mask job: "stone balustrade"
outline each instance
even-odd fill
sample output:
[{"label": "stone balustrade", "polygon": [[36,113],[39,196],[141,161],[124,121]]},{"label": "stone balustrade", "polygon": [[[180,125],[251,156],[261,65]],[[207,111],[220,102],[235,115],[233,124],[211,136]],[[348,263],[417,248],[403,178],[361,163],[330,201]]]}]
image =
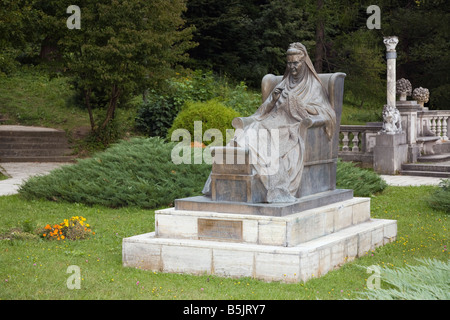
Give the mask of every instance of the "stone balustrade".
[{"label": "stone balustrade", "polygon": [[422,136],[425,135],[425,128],[427,128],[437,136],[441,137],[441,140],[446,141],[444,140],[449,140],[449,133],[448,131],[450,127],[450,110],[433,110],[431,111],[425,110],[418,113],[418,136]]},{"label": "stone balustrade", "polygon": [[345,161],[353,161],[360,162],[364,165],[371,166],[373,161],[373,149],[375,145],[376,135],[382,128],[382,122],[378,123],[369,123],[365,125],[341,125],[340,128],[339,150],[338,157]]},{"label": "stone balustrade", "polygon": [[[365,125],[340,125],[339,150],[338,156],[344,161],[349,161],[360,162],[364,166],[373,166],[373,149],[375,146],[377,133],[381,131],[382,127],[382,123],[369,123]],[[414,139],[407,142],[415,144],[418,137],[430,135],[430,131],[444,142],[449,140],[450,118],[450,110],[426,110],[426,108],[417,112],[417,118],[412,118],[416,124],[415,126],[406,125],[404,130],[415,129]],[[424,150],[418,150],[423,153]]]}]

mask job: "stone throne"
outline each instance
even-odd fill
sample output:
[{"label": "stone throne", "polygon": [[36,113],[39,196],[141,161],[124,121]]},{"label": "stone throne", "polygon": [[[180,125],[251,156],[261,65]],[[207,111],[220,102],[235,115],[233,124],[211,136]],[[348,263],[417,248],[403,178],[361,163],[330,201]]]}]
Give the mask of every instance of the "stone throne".
[{"label": "stone throne", "polygon": [[[339,128],[342,110],[345,73],[329,73],[327,74],[319,74],[320,79],[327,92],[331,104],[336,114],[336,122],[335,131],[330,141],[324,132],[324,122],[320,116],[314,116],[303,121],[300,130],[306,131],[305,149],[304,166],[301,182],[296,195],[299,200],[296,204],[279,204],[278,208],[282,206],[287,214],[319,205],[324,205],[352,198],[353,194],[352,190],[336,190],[336,171],[339,137]],[[265,194],[261,189],[257,178],[252,174],[248,158],[248,150],[226,146],[228,147],[215,147],[212,153],[215,160],[212,167],[211,180],[211,202],[239,202],[254,203],[254,213],[259,214],[269,211],[256,203],[265,203]],[[263,77],[261,85],[262,93],[262,101],[266,100],[273,90],[281,81],[283,77],[270,74]],[[237,130],[241,129],[254,119],[250,117],[240,117],[233,120],[232,125]],[[192,200],[183,199],[175,201],[179,208],[200,209],[201,204],[190,206],[183,202]],[[233,205],[223,203],[222,207],[228,212],[234,212]],[[230,155],[235,160],[227,164]],[[245,160],[240,162],[236,159],[240,156]],[[217,160],[217,153],[224,158]]]},{"label": "stone throne", "polygon": [[[335,189],[336,185],[336,171],[339,143],[339,130],[342,111],[345,73],[330,73],[326,74],[319,74],[320,79],[327,91],[331,105],[336,113],[336,125],[332,140],[329,140],[324,133],[324,122],[319,118],[311,118],[310,121],[303,121],[302,129],[307,131],[305,146],[305,156],[304,169],[300,186],[297,195],[298,198],[321,192]],[[264,101],[276,85],[282,80],[282,76],[276,76],[269,74],[262,79],[262,98]]]}]

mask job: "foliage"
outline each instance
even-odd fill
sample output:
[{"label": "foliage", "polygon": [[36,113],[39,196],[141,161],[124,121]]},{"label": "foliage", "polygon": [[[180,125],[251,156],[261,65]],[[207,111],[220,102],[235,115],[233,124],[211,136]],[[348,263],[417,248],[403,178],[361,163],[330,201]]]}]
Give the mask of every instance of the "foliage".
[{"label": "foliage", "polygon": [[[226,106],[217,100],[213,99],[205,102],[188,102],[183,110],[178,115],[175,119],[171,128],[169,129],[167,137],[170,141],[175,130],[180,129],[184,129],[188,131],[192,141],[204,142],[207,146],[209,144],[208,139],[205,139],[205,132],[210,129],[216,129],[220,131],[222,135],[222,143],[225,144],[227,135],[227,129],[232,129],[231,123],[234,118],[240,116],[238,112]],[[201,122],[201,132],[196,132],[194,122],[199,121]]]},{"label": "foliage", "polygon": [[[74,75],[77,86],[84,94],[84,100],[89,112],[91,127],[96,130],[103,131],[115,116],[115,112],[120,98],[128,94],[136,94],[149,87],[156,87],[173,72],[173,66],[186,58],[184,52],[193,45],[190,41],[190,35],[193,29],[182,29],[183,21],[180,16],[185,7],[184,0],[174,0],[169,6],[162,0],[148,2],[143,0],[128,2],[121,2],[109,0],[97,1],[86,0],[78,5],[83,8],[82,26],[81,30],[67,30],[60,43],[70,71]],[[106,113],[98,126],[92,114],[91,95],[95,90],[107,93],[107,100]]]},{"label": "foliage", "polygon": [[71,240],[76,240],[87,239],[91,234],[94,235],[96,234],[90,228],[90,224],[86,223],[86,219],[82,216],[73,216],[69,219],[64,219],[64,221],[58,224],[54,224],[52,227],[49,223],[45,227],[38,231],[39,236],[44,239],[51,240],[58,240],[58,241],[66,239]]},{"label": "foliage", "polygon": [[0,114],[5,115],[8,119],[7,124],[17,124],[49,127],[61,129],[66,129],[70,131],[76,127],[89,125],[85,112],[76,107],[70,103],[70,99],[74,94],[69,82],[69,78],[61,77],[50,78],[46,72],[36,67],[30,67],[22,66],[18,71],[7,77],[0,77]]},{"label": "foliage", "polygon": [[381,268],[380,279],[392,288],[379,288],[370,290],[366,290],[360,294],[366,299],[381,300],[450,300],[450,279],[448,275],[450,274],[450,260],[444,261],[433,259],[418,259],[420,264],[407,266],[399,268]]},{"label": "foliage", "polygon": [[220,74],[230,75],[235,79],[243,79],[253,87],[260,84],[261,78],[268,73],[283,73],[285,66],[284,53],[289,42],[309,40],[313,38],[313,28],[307,16],[302,0],[288,1],[264,1],[245,0],[236,2],[207,0],[189,0],[185,17],[188,25],[194,25],[196,29],[193,40],[199,43],[199,46],[188,51],[193,59],[189,63],[196,68],[202,68],[211,69]]},{"label": "foliage", "polygon": [[90,205],[98,204],[109,207],[137,206],[143,208],[155,208],[172,204],[174,199],[201,194],[201,191],[210,171],[210,166],[205,164],[197,165],[180,164],[176,166],[171,160],[171,151],[175,144],[167,143],[158,138],[133,138],[128,141],[122,141],[112,146],[105,151],[95,154],[92,158],[80,160],[76,164],[62,167],[45,176],[39,176],[33,177],[20,187],[19,193],[27,199],[47,199],[53,201],[61,201],[79,203]]},{"label": "foliage", "polygon": [[145,96],[144,101],[140,108],[138,109],[135,121],[136,128],[141,132],[149,136],[154,136],[165,137],[175,118],[186,102],[191,101],[205,101],[221,95],[221,90],[222,86],[221,81],[214,76],[211,71],[207,72],[201,70],[197,70],[186,75],[182,75],[179,73],[174,77],[168,79],[166,88],[159,91],[152,90]]},{"label": "foliage", "polygon": [[148,136],[153,136],[165,137],[175,118],[179,111],[179,108],[173,99],[169,97],[153,94],[144,102],[142,104],[138,109],[135,121],[135,125],[138,130]]},{"label": "foliage", "polygon": [[[396,49],[398,53],[397,66],[397,78],[407,78],[412,84],[413,88],[422,87],[430,89],[430,102],[426,105],[434,109],[448,109],[448,102],[450,98],[450,91],[441,88],[450,82],[450,34],[447,27],[450,23],[450,15],[447,1],[437,0],[416,1],[398,0],[394,1],[384,0],[379,4],[382,11],[382,30],[384,35],[396,35],[400,38]],[[434,91],[438,91],[439,99],[433,99]]]},{"label": "foliage", "polygon": [[242,81],[236,85],[234,89],[228,91],[224,99],[223,103],[227,106],[238,112],[241,116],[246,117],[252,115],[258,108],[261,104],[261,94],[254,92],[250,92],[246,83]]},{"label": "foliage", "polygon": [[445,212],[450,213],[450,179],[442,179],[439,185],[439,187],[430,197],[428,201],[429,205],[433,208],[437,210],[441,210]]},{"label": "foliage", "polygon": [[344,162],[339,159],[336,172],[337,188],[344,189],[354,189],[354,196],[367,197],[379,192],[381,192],[387,187],[387,183],[376,173],[372,171],[367,170],[356,167],[354,163],[350,162]]}]

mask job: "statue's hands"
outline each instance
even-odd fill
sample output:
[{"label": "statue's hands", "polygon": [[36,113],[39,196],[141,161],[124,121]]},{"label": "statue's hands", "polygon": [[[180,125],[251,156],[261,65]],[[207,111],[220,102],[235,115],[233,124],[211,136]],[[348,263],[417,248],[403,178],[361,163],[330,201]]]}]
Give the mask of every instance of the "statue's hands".
[{"label": "statue's hands", "polygon": [[275,103],[279,98],[280,97],[282,90],[283,92],[283,88],[278,87],[274,89],[272,93],[272,99]]}]

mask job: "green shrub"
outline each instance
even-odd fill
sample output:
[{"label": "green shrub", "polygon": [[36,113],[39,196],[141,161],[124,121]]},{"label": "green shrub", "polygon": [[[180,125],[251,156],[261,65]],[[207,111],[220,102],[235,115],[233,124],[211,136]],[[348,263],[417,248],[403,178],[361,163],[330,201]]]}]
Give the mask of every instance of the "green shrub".
[{"label": "green shrub", "polygon": [[364,169],[359,168],[355,166],[352,162],[344,162],[339,159],[337,166],[336,178],[337,182],[337,188],[344,189],[354,189],[354,196],[366,197],[382,191],[387,187],[387,183],[375,172]]},{"label": "green shrub", "polygon": [[203,186],[211,170],[211,166],[206,164],[183,164],[175,165],[171,160],[171,152],[175,143],[165,143],[161,138],[134,138],[129,141],[122,141],[88,159],[84,159],[73,165],[65,166],[53,171],[49,175],[32,177],[20,187],[19,193],[27,199],[46,199],[54,201],[61,201],[91,205],[97,204],[115,208],[115,207],[134,206],[144,208],[154,208],[171,205],[175,199],[201,194]]},{"label": "green shrub", "polygon": [[380,277],[381,280],[391,286],[391,288],[376,288],[359,293],[369,299],[380,300],[450,300],[450,277],[448,276],[450,272],[450,265],[449,261],[442,261],[434,259],[418,259],[421,265],[390,269],[391,268],[380,268],[381,272]]},{"label": "green shrub", "polygon": [[437,210],[441,210],[445,212],[450,213],[450,179],[442,179],[439,185],[439,189],[436,190],[430,197],[428,201],[429,205],[433,208]]},{"label": "green shrub", "polygon": [[154,136],[165,137],[169,128],[171,127],[174,120],[179,111],[180,107],[173,98],[166,96],[162,96],[153,94],[141,105],[137,112],[137,115],[135,119],[135,125],[137,130],[149,136]]},{"label": "green shrub", "polygon": [[201,70],[197,70],[187,75],[178,75],[177,77],[169,79],[168,82],[167,95],[173,99],[175,104],[181,107],[186,101],[206,101],[221,96],[223,89],[223,81],[215,77],[211,71],[205,72]]},{"label": "green shrub", "polygon": [[224,104],[229,107],[236,111],[240,114],[245,117],[252,115],[258,108],[262,104],[261,97],[261,93],[249,92],[248,88],[244,82],[240,82],[233,90],[228,90],[224,102]]},{"label": "green shrub", "polygon": [[444,110],[448,109],[448,102],[450,98],[450,84],[445,84],[438,87],[431,91],[430,100],[430,104],[433,110]]},{"label": "green shrub", "polygon": [[[217,100],[211,100],[204,102],[188,102],[183,110],[178,115],[168,133],[168,139],[170,140],[173,132],[177,129],[184,129],[188,130],[191,136],[191,141],[194,141],[194,121],[201,121],[202,127],[202,141],[205,131],[209,129],[218,129],[222,134],[224,144],[225,144],[227,135],[226,132],[227,129],[232,129],[231,123],[234,118],[240,116],[239,113],[232,109],[227,107],[222,103]],[[203,141],[207,146],[210,142],[208,141]]]}]

